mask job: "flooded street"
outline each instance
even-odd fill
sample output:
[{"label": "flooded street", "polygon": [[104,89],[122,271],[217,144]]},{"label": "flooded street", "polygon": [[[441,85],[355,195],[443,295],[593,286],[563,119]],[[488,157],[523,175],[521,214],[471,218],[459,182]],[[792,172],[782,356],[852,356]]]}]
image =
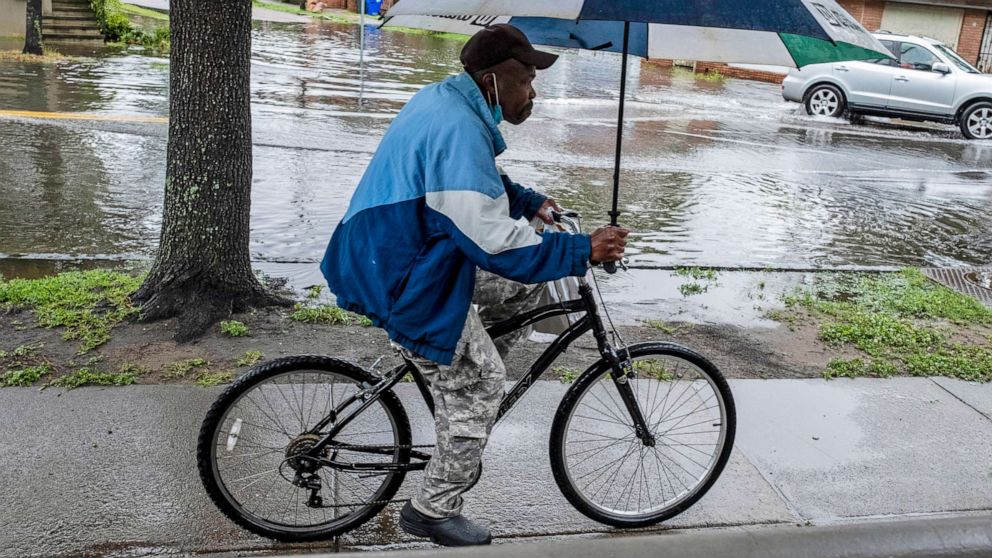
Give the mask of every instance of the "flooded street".
[{"label": "flooded street", "polygon": [[[818,268],[842,266],[979,265],[992,260],[992,144],[967,141],[951,126],[913,127],[875,119],[863,125],[805,116],[798,105],[782,101],[779,85],[738,80],[696,79],[690,72],[636,63],[631,68],[621,195],[622,222],[635,229],[632,264]],[[0,116],[0,257],[4,274],[31,274],[37,260],[102,259],[148,259],[156,248],[161,221],[168,109],[168,59],[135,53],[44,65],[0,64],[0,110],[93,114],[87,119]],[[460,42],[428,36],[368,29],[364,71],[360,72],[357,27],[314,22],[306,25],[255,24],[253,66],[254,175],[251,252],[260,267],[282,264],[300,279],[319,281],[315,265],[360,176],[392,118],[418,88],[456,72]],[[509,148],[499,160],[513,179],[547,192],[587,215],[586,227],[605,222],[612,172],[619,57],[606,53],[566,51],[558,63],[538,77],[535,115],[522,126],[503,125]]]}]

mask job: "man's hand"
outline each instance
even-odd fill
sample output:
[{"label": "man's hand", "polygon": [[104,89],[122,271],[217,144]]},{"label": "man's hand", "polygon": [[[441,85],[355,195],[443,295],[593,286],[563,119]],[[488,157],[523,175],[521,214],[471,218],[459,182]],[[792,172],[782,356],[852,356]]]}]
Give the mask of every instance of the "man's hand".
[{"label": "man's hand", "polygon": [[554,199],[549,197],[544,202],[535,215],[547,224],[553,224],[553,218],[551,212],[552,210],[560,212],[563,210],[561,208]]},{"label": "man's hand", "polygon": [[626,244],[626,238],[630,230],[617,226],[607,226],[596,230],[591,236],[591,247],[590,262],[595,265],[604,262],[618,261],[623,257]]}]

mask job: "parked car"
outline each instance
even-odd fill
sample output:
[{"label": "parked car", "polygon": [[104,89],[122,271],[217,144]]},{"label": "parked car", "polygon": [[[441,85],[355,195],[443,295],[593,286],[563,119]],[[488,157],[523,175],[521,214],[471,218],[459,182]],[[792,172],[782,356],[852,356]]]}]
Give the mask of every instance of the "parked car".
[{"label": "parked car", "polygon": [[957,124],[968,139],[992,140],[992,75],[983,74],[943,43],[926,37],[876,33],[876,37],[896,58],[819,64],[790,71],[782,83],[782,94],[786,100],[803,103],[808,114],[838,117],[846,112],[852,116],[863,115],[890,116],[919,121],[932,121]]}]

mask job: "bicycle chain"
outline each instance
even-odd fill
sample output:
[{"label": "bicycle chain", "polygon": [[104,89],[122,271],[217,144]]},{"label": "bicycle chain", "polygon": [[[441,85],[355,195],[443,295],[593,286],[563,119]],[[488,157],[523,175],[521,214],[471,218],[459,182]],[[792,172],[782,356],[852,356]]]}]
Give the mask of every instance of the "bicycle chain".
[{"label": "bicycle chain", "polygon": [[[359,504],[342,504],[322,505],[318,508],[356,508],[361,506],[378,505],[386,505],[394,503],[406,503],[411,499],[407,498],[403,499],[379,500],[366,502]],[[339,449],[354,450],[364,450],[381,449],[386,446],[356,445],[349,445],[348,447]],[[432,444],[423,444],[417,445],[408,445],[388,446],[400,449],[429,448],[436,447]]]}]

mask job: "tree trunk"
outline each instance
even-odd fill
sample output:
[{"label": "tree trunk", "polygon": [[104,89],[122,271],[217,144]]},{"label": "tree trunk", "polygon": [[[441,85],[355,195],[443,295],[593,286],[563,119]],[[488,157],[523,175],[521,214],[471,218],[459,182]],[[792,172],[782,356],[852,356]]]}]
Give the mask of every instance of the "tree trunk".
[{"label": "tree trunk", "polygon": [[177,339],[183,341],[200,336],[216,321],[251,307],[278,304],[287,305],[290,301],[267,291],[252,273],[249,251],[249,228],[252,163],[250,92],[251,1],[170,0],[171,53],[170,82],[170,108],[164,212],[159,249],[151,271],[133,299],[142,305],[141,319],[145,321],[174,317],[178,319]]},{"label": "tree trunk", "polygon": [[28,0],[26,6],[26,20],[25,43],[23,51],[24,54],[43,55],[42,36],[42,0]]}]

